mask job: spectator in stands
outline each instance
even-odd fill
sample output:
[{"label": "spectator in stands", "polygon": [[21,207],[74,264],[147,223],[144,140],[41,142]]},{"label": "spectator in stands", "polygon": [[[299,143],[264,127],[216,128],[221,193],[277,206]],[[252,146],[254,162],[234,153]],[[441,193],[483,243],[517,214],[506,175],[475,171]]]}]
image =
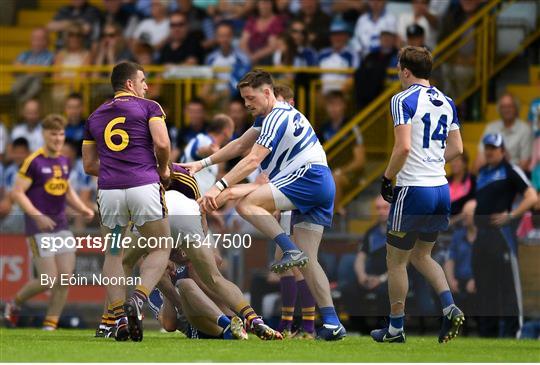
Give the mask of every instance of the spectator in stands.
[{"label": "spectator in stands", "polygon": [[395,33],[391,30],[382,30],[380,37],[380,47],[369,53],[361,63],[360,67],[356,70],[354,75],[355,81],[355,86],[356,104],[359,109],[363,108],[376,98],[384,89],[387,78],[387,69],[397,67],[398,58],[397,37]]},{"label": "spectator in stands", "polygon": [[536,98],[531,102],[530,109],[529,107],[528,119],[531,124],[532,130],[536,131],[540,129],[540,98]]},{"label": "spectator in stands", "polygon": [[182,127],[178,133],[177,144],[171,155],[171,160],[176,161],[180,155],[180,151],[183,151],[188,142],[200,133],[204,133],[206,128],[206,122],[205,105],[203,100],[199,98],[193,98],[185,107],[184,114],[187,118],[187,122],[182,123]]},{"label": "spectator in stands", "polygon": [[167,43],[167,39],[170,31],[169,20],[167,13],[167,8],[170,2],[169,0],[151,0],[151,18],[145,19],[138,24],[133,35],[133,47],[136,47],[137,44],[144,43],[150,44],[154,49],[159,50]]},{"label": "spectator in stands", "polygon": [[532,183],[536,190],[540,192],[540,129],[536,129],[534,133],[534,139],[533,143],[531,156],[531,160],[528,171],[532,172],[531,173],[531,177]]},{"label": "spectator in stands", "polygon": [[[453,57],[443,64],[442,72],[443,76],[444,89],[450,97],[455,98],[463,94],[471,85],[475,76],[475,52],[476,47],[475,38],[473,35],[468,42],[461,46]],[[438,39],[439,43],[454,32],[463,24],[471,18],[481,6],[483,0],[459,0],[458,6],[451,7],[442,19]],[[467,38],[474,29],[471,29],[455,42],[459,42],[463,38]],[[462,114],[466,114],[466,110],[462,110]]]},{"label": "spectator in stands", "polygon": [[346,308],[353,321],[358,317],[363,317],[376,315],[381,316],[386,314],[388,310],[387,276],[386,253],[386,227],[390,209],[390,205],[380,196],[376,197],[374,203],[377,221],[372,227],[368,229],[358,247],[356,258],[354,265],[354,271],[356,275],[356,280],[351,282],[344,290],[343,296]]},{"label": "spectator in stands", "polygon": [[[189,141],[184,150],[182,162],[191,162],[200,160],[209,156],[216,152],[231,140],[234,129],[234,124],[231,118],[224,114],[218,114],[210,121],[204,133],[199,133]],[[214,165],[202,169],[194,175],[197,181],[202,196],[215,184],[219,170],[219,165]]]},{"label": "spectator in stands", "polygon": [[[320,68],[357,68],[359,65],[359,60],[356,53],[348,46],[350,35],[350,31],[345,22],[337,17],[332,23],[330,30],[330,35],[331,47],[321,51],[318,58],[318,64]],[[322,88],[322,93],[326,94],[331,91],[338,90],[343,91],[350,86],[346,83],[350,82],[350,76],[345,74],[326,73],[321,74]]]},{"label": "spectator in stands", "polygon": [[[135,10],[140,17],[144,18],[148,18],[152,17],[152,10],[153,0],[128,0],[131,1],[135,1]],[[163,1],[163,3],[167,12],[173,12],[177,10],[177,3],[173,0]]]},{"label": "spectator in stands", "polygon": [[[358,183],[359,177],[365,163],[365,151],[362,134],[355,125],[352,132],[355,136],[355,142],[352,151],[352,157],[343,165],[333,169],[333,175],[336,187],[335,204],[335,211],[340,214],[345,214],[345,210],[341,203],[344,191],[349,188],[354,186]],[[346,116],[347,104],[344,94],[340,91],[332,91],[326,95],[325,99],[326,103],[326,111],[329,119],[323,126],[320,135],[320,140],[323,144],[332,138],[341,128],[347,120]]]},{"label": "spectator in stands", "polygon": [[318,51],[330,46],[330,41],[328,35],[328,29],[330,28],[331,20],[330,16],[323,12],[320,7],[319,0],[304,0],[300,2],[300,11],[296,19],[299,20],[305,25],[307,34],[307,44]]},{"label": "spectator in stands", "polygon": [[30,99],[23,104],[22,117],[23,120],[14,127],[10,136],[11,142],[21,137],[27,139],[30,148],[30,152],[34,152],[43,145],[43,140],[41,124],[41,110],[39,101],[35,99]]},{"label": "spectator in stands", "polygon": [[466,203],[463,208],[463,225],[455,229],[453,233],[450,245],[448,251],[448,257],[443,267],[448,281],[449,287],[455,298],[457,305],[470,315],[474,314],[474,306],[476,289],[475,282],[473,275],[471,259],[472,257],[472,248],[477,236],[477,230],[474,224],[474,210],[476,205],[476,201],[472,200]]},{"label": "spectator in stands", "polygon": [[93,64],[98,65],[109,65],[113,66],[122,61],[130,61],[134,59],[134,57],[130,50],[126,40],[122,34],[122,29],[119,24],[111,23],[107,23],[103,28],[102,36],[95,55]]},{"label": "spectator in stands", "polygon": [[91,42],[99,40],[100,30],[101,11],[95,7],[89,4],[87,0],[71,0],[71,5],[62,7],[47,26],[48,31],[58,32],[58,35],[56,44],[57,50],[65,47],[68,41],[69,31],[71,29],[73,21],[81,24],[82,39],[86,41],[86,46],[90,46]]},{"label": "spectator in stands", "polygon": [[234,30],[230,23],[225,22],[219,24],[216,29],[216,40],[218,48],[207,56],[205,64],[214,67],[227,67],[231,69],[229,72],[219,72],[214,76],[223,82],[216,84],[212,92],[208,87],[206,92],[202,93],[207,97],[212,96],[206,100],[212,103],[217,100],[223,99],[227,100],[229,97],[239,95],[236,86],[243,75],[250,70],[251,66],[249,57],[242,51],[233,45],[234,37]]},{"label": "spectator in stands", "polygon": [[425,36],[425,32],[423,27],[417,24],[413,24],[409,26],[408,26],[406,30],[406,45],[410,46],[421,47],[426,47]]},{"label": "spectator in stands", "polygon": [[245,23],[245,19],[255,6],[255,0],[248,0],[244,2],[240,2],[235,0],[219,0],[213,18],[214,24],[218,24],[225,21],[230,23],[233,26],[235,37],[236,38],[240,36],[244,28]]},{"label": "spectator in stands", "polygon": [[317,54],[314,49],[307,45],[307,34],[305,24],[298,20],[291,21],[291,23],[286,34],[282,34],[282,47],[277,49],[273,56],[273,65],[287,65],[299,67],[312,66],[317,65]]},{"label": "spectator in stands", "polygon": [[138,22],[138,18],[133,12],[128,9],[126,4],[123,4],[123,0],[104,0],[104,12],[101,24],[104,26],[108,24],[118,24],[120,31],[123,32],[124,39],[131,39],[132,37]]},{"label": "spectator in stands", "polygon": [[422,27],[424,31],[426,41],[425,45],[429,48],[434,49],[437,39],[437,34],[436,34],[439,23],[438,17],[434,14],[430,12],[430,3],[437,0],[412,0],[412,12],[405,12],[400,15],[397,22],[397,29],[400,40],[400,44],[404,45],[405,44],[410,45],[407,41],[407,30],[410,25],[418,25]]},{"label": "spectator in stands", "polygon": [[386,11],[386,0],[368,0],[369,11],[361,16],[358,20],[355,27],[353,39],[353,48],[361,54],[362,58],[380,46],[380,34],[382,30],[390,30],[394,33],[396,33],[396,20],[393,14]]},{"label": "spectator in stands", "polygon": [[[31,34],[30,43],[30,49],[19,54],[14,63],[16,65],[29,65],[50,66],[54,60],[54,54],[48,50],[48,33],[46,28],[40,27],[34,29]],[[20,73],[15,75],[15,80],[12,87],[12,93],[16,101],[21,103],[36,96],[41,89],[41,82],[44,74],[28,73]]]},{"label": "spectator in stands", "polygon": [[169,18],[170,32],[165,44],[161,50],[158,62],[159,64],[170,65],[168,64],[193,65],[202,64],[204,53],[199,41],[190,35],[190,32],[188,20],[184,14],[179,12],[176,12],[171,14]]},{"label": "spectator in stands", "polygon": [[214,24],[212,20],[204,9],[193,5],[193,0],[176,0],[178,11],[184,14],[189,24],[189,28],[193,37],[201,44],[204,49],[211,49],[215,44]]},{"label": "spectator in stands", "polygon": [[[95,199],[97,191],[97,182],[93,177],[86,174],[83,167],[82,159],[79,152],[80,148],[80,142],[68,139],[66,133],[66,139],[61,153],[68,158],[70,162],[70,167],[69,182],[70,188],[74,189],[83,203],[90,209],[95,210]],[[72,208],[68,206],[66,211],[68,216],[74,218],[74,231],[79,232],[84,232],[87,224],[86,220]]]},{"label": "spectator in stands", "polygon": [[228,114],[234,122],[235,127],[232,139],[240,137],[246,131],[250,128],[250,119],[246,109],[244,105],[243,99],[239,98],[235,98],[230,101],[228,110]]},{"label": "spectator in stands", "polygon": [[4,124],[1,120],[0,123],[0,165],[3,163],[1,163],[4,159],[4,155],[5,153],[8,140],[8,133]]},{"label": "spectator in stands", "polygon": [[469,156],[465,150],[461,155],[456,158],[449,163],[451,172],[448,180],[450,192],[451,208],[451,215],[454,216],[459,215],[462,211],[465,204],[472,199],[474,199],[474,194],[476,186],[476,177],[468,172]]},{"label": "spectator in stands", "polygon": [[82,144],[83,136],[84,132],[85,118],[83,118],[83,102],[82,95],[78,93],[71,93],[67,98],[65,102],[64,108],[64,112],[66,117],[67,123],[65,130],[65,135],[66,139],[78,144],[78,148],[77,152],[80,156],[80,147]]},{"label": "spectator in stands", "polygon": [[14,202],[10,194],[15,184],[16,177],[23,162],[30,154],[29,144],[27,139],[23,137],[18,137],[10,144],[9,148],[8,159],[11,163],[6,168],[1,176],[0,176],[4,193],[0,201],[0,217],[5,218],[0,223],[0,232],[13,232],[22,233],[24,229],[24,222],[23,213],[19,205]]},{"label": "spectator in stands", "polygon": [[[533,134],[530,126],[519,118],[519,104],[517,99],[512,94],[506,93],[498,99],[498,111],[501,119],[488,123],[483,133],[483,136],[495,133],[501,133],[504,139],[505,149],[508,158],[510,162],[517,165],[525,171],[529,171],[532,150]],[[483,151],[484,147],[481,142],[478,146],[478,153],[475,165],[477,169],[485,163]]]},{"label": "spectator in stands", "polygon": [[332,14],[343,17],[343,20],[347,22],[351,29],[354,29],[357,21],[361,14],[362,14],[368,10],[367,2],[363,1],[351,0],[342,0],[338,1],[334,1],[332,4]]},{"label": "spectator in stands", "polygon": [[256,15],[248,18],[240,40],[240,47],[249,57],[253,65],[270,65],[272,62],[272,55],[277,46],[277,37],[285,30],[285,25],[282,18],[276,12],[274,0],[258,0]]},{"label": "spectator in stands", "polygon": [[[89,65],[91,62],[91,55],[84,43],[84,39],[83,26],[79,23],[72,23],[66,30],[66,34],[65,48],[59,51],[55,57],[54,66],[68,66],[73,67]],[[55,105],[62,105],[70,89],[70,85],[65,83],[59,83],[54,85],[52,94]],[[54,73],[53,78],[59,82],[69,80],[77,76],[77,71],[66,70]],[[85,74],[79,74],[79,76],[83,76]]]}]

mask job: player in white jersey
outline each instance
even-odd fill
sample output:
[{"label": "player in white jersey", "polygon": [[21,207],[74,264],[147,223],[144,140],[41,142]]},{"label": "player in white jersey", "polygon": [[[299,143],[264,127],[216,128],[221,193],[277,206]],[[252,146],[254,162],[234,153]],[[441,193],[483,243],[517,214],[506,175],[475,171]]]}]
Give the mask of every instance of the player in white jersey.
[{"label": "player in white jersey", "polygon": [[[234,122],[230,117],[224,114],[217,114],[208,125],[205,133],[199,133],[186,145],[182,159],[183,163],[197,161],[210,155],[229,142],[232,137],[234,130]],[[214,165],[203,169],[194,175],[200,189],[202,195],[215,183],[219,170],[218,166]]]},{"label": "player in white jersey", "polygon": [[[283,257],[272,265],[272,271],[280,272],[299,266],[320,309],[323,325],[318,334],[319,339],[334,340],[343,338],[347,333],[338,318],[331,298],[328,280],[317,259],[318,249],[325,226],[331,226],[335,188],[331,172],[327,165],[325,153],[309,121],[297,110],[287,103],[277,101],[273,91],[273,80],[267,72],[255,69],[245,75],[237,85],[245,102],[246,108],[257,118],[252,128],[243,135],[206,159],[193,163],[183,165],[194,173],[209,165],[229,160],[251,150],[237,165],[211,188],[200,201],[203,210],[214,210],[218,208],[216,197],[228,186],[239,182],[260,166],[269,177],[270,182],[261,186],[238,202],[237,211],[254,226],[274,241],[283,250]],[[294,210],[293,223],[294,228],[293,241],[289,238],[275,218],[269,213],[276,210]]]},{"label": "player in white jersey", "polygon": [[[405,342],[405,336],[403,327],[405,303],[408,289],[407,265],[410,261],[419,272],[425,276],[440,297],[443,314],[443,322],[438,342],[446,342],[456,336],[464,320],[464,315],[454,303],[444,272],[438,263],[432,259],[431,252],[440,231],[447,229],[450,210],[450,196],[444,168],[445,164],[462,153],[463,146],[459,129],[459,122],[454,102],[429,83],[433,62],[431,53],[424,48],[407,46],[400,51],[398,68],[400,80],[404,91],[395,95],[391,100],[391,109],[394,126],[395,143],[389,163],[382,180],[381,193],[384,199],[392,203],[387,230],[388,289],[391,309],[389,327],[372,331],[373,340],[380,342]],[[392,188],[392,180],[397,176],[396,188]]]}]

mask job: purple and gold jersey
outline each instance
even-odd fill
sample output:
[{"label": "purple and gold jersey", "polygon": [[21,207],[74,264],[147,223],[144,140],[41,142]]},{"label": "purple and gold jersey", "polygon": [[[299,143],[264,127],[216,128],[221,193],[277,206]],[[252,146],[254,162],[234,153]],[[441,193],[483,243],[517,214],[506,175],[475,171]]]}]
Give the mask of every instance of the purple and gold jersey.
[{"label": "purple and gold jersey", "polygon": [[171,182],[167,190],[173,190],[177,191],[181,193],[190,199],[196,200],[200,197],[200,193],[196,179],[190,175],[188,171],[179,165],[174,163],[173,162],[171,173]]},{"label": "purple and gold jersey", "polygon": [[[19,176],[31,181],[31,185],[25,193],[34,206],[42,213],[48,216],[57,223],[52,232],[56,232],[68,229],[68,222],[65,214],[66,202],[66,194],[69,187],[68,182],[70,170],[68,158],[64,156],[52,157],[47,156],[42,147],[25,159],[19,171]],[[25,216],[26,226],[26,234],[30,236],[41,232],[32,218],[27,215]]]},{"label": "purple and gold jersey", "polygon": [[132,95],[126,92],[116,93],[113,100],[104,103],[89,117],[85,125],[85,132],[83,144],[96,144],[100,163],[98,182],[98,189],[125,189],[159,182],[159,176],[157,172],[157,163],[154,151],[154,147],[148,123],[163,123],[166,116],[161,107],[157,102]]}]

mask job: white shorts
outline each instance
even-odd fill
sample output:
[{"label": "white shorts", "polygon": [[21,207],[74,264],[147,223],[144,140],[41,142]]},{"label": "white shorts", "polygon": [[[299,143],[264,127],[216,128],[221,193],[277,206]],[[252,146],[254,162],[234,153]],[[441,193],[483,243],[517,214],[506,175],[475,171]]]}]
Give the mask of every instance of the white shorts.
[{"label": "white shorts", "polygon": [[199,207],[196,201],[188,198],[180,192],[174,190],[170,190],[165,192],[165,199],[169,212],[169,223],[172,235],[175,241],[179,234],[183,238],[189,235],[191,240],[198,239],[204,240],[204,231],[202,225],[202,219]]},{"label": "white shorts", "polygon": [[164,197],[164,190],[160,183],[156,183],[125,189],[98,190],[97,201],[102,225],[112,229],[118,226],[125,227],[131,221],[138,227],[143,225],[147,222],[159,220],[167,217],[167,208]]},{"label": "white shorts", "polygon": [[[53,257],[56,255],[67,253],[76,252],[76,242],[71,231],[66,230],[50,233],[39,233],[27,237],[27,241],[32,251],[34,258],[41,257]],[[67,241],[66,238],[73,238]]]}]

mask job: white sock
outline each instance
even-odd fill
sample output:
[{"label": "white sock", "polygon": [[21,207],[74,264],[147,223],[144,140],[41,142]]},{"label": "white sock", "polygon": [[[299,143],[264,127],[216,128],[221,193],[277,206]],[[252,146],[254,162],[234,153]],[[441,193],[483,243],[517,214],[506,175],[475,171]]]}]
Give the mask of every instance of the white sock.
[{"label": "white sock", "polygon": [[390,323],[389,328],[389,332],[391,336],[395,336],[402,332],[404,327],[398,328],[393,327]]}]

